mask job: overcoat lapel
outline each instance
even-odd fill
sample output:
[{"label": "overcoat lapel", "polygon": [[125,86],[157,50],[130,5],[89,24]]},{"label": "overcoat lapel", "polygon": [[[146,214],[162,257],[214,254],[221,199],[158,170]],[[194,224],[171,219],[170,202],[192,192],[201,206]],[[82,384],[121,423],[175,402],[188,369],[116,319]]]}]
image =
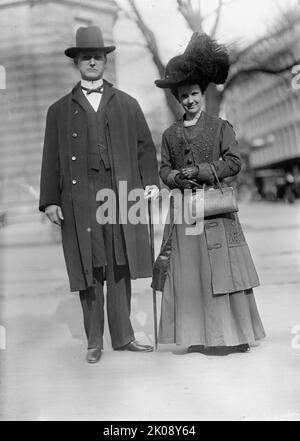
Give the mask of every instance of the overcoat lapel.
[{"label": "overcoat lapel", "polygon": [[89,104],[88,100],[85,97],[82,91],[80,86],[80,82],[76,84],[72,91],[72,100],[78,104],[85,110],[87,103]]},{"label": "overcoat lapel", "polygon": [[110,101],[114,96],[115,95],[114,90],[110,86],[104,79],[103,86],[103,92],[99,107],[98,111],[102,111],[105,110],[106,107]]}]

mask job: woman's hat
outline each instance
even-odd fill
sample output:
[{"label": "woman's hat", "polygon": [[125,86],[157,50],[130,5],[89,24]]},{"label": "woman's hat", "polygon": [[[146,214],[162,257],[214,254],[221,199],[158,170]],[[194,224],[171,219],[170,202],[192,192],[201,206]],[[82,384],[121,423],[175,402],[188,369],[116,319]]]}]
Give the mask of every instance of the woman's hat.
[{"label": "woman's hat", "polygon": [[155,81],[156,86],[162,88],[173,88],[185,83],[190,77],[191,73],[188,68],[184,55],[179,55],[174,57],[167,63],[165,71],[165,78],[161,79]]},{"label": "woman's hat", "polygon": [[227,78],[229,69],[229,57],[225,46],[219,44],[208,35],[195,32],[192,36],[190,41],[184,53],[171,59],[167,64],[164,78],[155,81],[156,86],[162,88],[169,88],[173,89],[184,84],[198,84],[203,85],[203,90],[212,82],[216,84],[224,84]]},{"label": "woman's hat", "polygon": [[98,26],[91,26],[87,27],[81,27],[77,29],[76,36],[76,46],[65,49],[65,53],[68,57],[73,58],[77,54],[82,51],[93,50],[103,50],[107,54],[115,50],[117,48],[114,46],[104,46],[104,42],[101,30]]}]

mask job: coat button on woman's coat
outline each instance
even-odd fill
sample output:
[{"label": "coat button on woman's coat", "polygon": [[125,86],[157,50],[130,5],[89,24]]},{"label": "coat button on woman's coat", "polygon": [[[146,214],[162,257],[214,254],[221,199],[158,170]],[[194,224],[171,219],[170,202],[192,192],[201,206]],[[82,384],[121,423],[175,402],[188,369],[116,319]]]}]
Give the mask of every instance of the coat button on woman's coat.
[{"label": "coat button on woman's coat", "polygon": [[79,135],[75,132],[73,134],[72,132],[72,137],[75,138]]},{"label": "coat button on woman's coat", "polygon": [[72,179],[72,183],[74,186],[77,182],[78,181],[74,179],[73,181]]}]

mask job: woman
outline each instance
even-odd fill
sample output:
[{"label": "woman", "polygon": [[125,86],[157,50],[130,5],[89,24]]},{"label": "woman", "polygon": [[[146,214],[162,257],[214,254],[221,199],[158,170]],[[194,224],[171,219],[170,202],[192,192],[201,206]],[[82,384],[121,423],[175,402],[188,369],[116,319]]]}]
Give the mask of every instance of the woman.
[{"label": "woman", "polygon": [[[174,343],[188,347],[188,352],[201,352],[207,354],[226,355],[231,352],[247,352],[254,341],[263,338],[265,334],[257,308],[252,288],[260,284],[237,214],[231,213],[205,219],[203,233],[196,236],[187,234],[186,225],[172,222],[165,226],[164,236],[160,254],[154,265],[153,288],[163,291],[159,337],[159,343]],[[185,110],[184,118],[172,124],[164,133],[162,142],[160,175],[164,183],[171,189],[177,188],[183,190],[192,186],[191,181],[195,181],[199,184],[212,185],[216,182],[211,163],[222,185],[226,185],[224,179],[237,174],[242,167],[234,131],[231,125],[227,121],[210,116],[202,111],[203,96],[210,83],[223,84],[226,80],[229,68],[228,55],[225,48],[206,36],[195,33],[183,55],[172,58],[166,68],[165,78],[155,82],[158,87],[170,89]]]}]

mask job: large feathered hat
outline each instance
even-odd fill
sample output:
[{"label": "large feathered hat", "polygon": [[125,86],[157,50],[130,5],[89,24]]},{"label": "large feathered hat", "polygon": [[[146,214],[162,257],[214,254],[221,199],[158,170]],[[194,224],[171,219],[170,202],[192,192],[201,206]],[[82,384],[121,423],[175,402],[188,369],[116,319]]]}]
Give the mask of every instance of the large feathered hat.
[{"label": "large feathered hat", "polygon": [[174,89],[181,85],[188,84],[199,84],[204,91],[210,83],[220,84],[224,84],[227,78],[229,69],[229,57],[225,46],[219,44],[208,35],[195,32],[192,36],[184,53],[171,59],[167,64],[164,78],[155,81],[156,86],[162,88],[169,88]]}]

